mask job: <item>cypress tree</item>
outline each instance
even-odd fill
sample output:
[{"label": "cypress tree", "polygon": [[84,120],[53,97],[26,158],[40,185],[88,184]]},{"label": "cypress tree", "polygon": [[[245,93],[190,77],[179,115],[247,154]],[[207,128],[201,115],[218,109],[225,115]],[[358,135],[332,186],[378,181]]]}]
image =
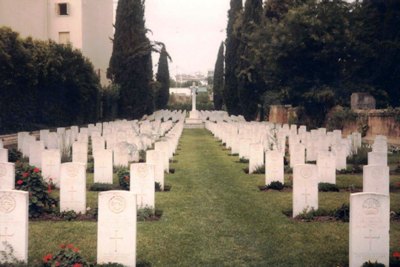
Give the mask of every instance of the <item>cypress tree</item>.
[{"label": "cypress tree", "polygon": [[238,82],[235,71],[238,65],[241,56],[237,53],[240,42],[237,35],[234,32],[234,25],[243,9],[242,0],[230,0],[230,9],[228,13],[228,17],[227,34],[226,43],[225,66],[225,83],[223,92],[223,96],[226,107],[229,114],[237,115],[241,114],[241,109],[239,104],[238,91]]},{"label": "cypress tree", "polygon": [[159,84],[159,87],[156,93],[156,95],[155,104],[157,109],[166,109],[169,98],[169,76],[168,55],[165,46],[166,45],[162,45],[162,49],[161,49],[156,78],[156,80]]},{"label": "cypress tree", "polygon": [[262,105],[261,97],[265,89],[263,81],[258,71],[252,63],[251,60],[254,56],[254,51],[248,46],[250,38],[252,38],[252,33],[257,30],[257,27],[260,26],[263,16],[263,11],[262,0],[246,0],[241,27],[241,41],[238,49],[237,54],[241,56],[236,72],[239,79],[238,89],[239,99],[243,116],[248,120],[252,120],[256,117],[259,105]]},{"label": "cypress tree", "polygon": [[153,111],[151,86],[152,78],[151,45],[149,40],[146,36],[146,32],[144,16],[144,0],[120,0],[118,4],[117,10],[114,39],[113,50],[107,75],[112,81],[120,87],[120,97],[118,102],[119,110],[118,115],[125,118],[136,119]]},{"label": "cypress tree", "polygon": [[222,92],[224,84],[224,43],[222,42],[219,49],[217,58],[214,71],[213,85],[214,105],[214,109],[217,110],[221,110],[223,103]]}]

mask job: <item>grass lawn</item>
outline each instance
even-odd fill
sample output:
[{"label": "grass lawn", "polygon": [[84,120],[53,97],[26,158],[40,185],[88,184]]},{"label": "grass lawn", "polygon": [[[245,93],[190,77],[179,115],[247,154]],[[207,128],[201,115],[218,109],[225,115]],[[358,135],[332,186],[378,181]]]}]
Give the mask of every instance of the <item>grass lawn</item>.
[{"label": "grass lawn", "polygon": [[[338,222],[300,222],[287,217],[281,211],[292,208],[292,196],[290,192],[261,192],[257,186],[264,184],[264,175],[260,174],[247,175],[242,171],[248,164],[240,163],[238,157],[228,155],[228,151],[206,130],[198,129],[185,129],[175,159],[176,163],[171,164],[171,168],[175,168],[175,173],[166,175],[166,183],[172,185],[171,192],[156,193],[156,207],[164,212],[160,222],[138,222],[137,260],[149,262],[154,266],[346,266],[348,262],[348,223]],[[81,249],[83,256],[94,262],[96,258],[96,222],[46,222],[42,221],[29,223],[29,259],[32,264],[40,261],[45,254],[57,251],[60,243],[72,243]],[[321,208],[332,209],[340,207],[342,203],[349,203],[349,193],[342,191],[335,193],[319,193],[319,204]],[[400,250],[400,221],[392,221],[390,234],[391,242],[391,252]],[[338,185],[344,188],[353,184],[359,186],[362,180],[360,175],[338,175]],[[400,210],[400,189],[391,194],[391,210]],[[97,192],[89,192],[88,197],[88,205],[92,208],[97,206]],[[400,175],[391,175],[391,182],[400,181]],[[93,180],[88,177],[88,182]]]}]

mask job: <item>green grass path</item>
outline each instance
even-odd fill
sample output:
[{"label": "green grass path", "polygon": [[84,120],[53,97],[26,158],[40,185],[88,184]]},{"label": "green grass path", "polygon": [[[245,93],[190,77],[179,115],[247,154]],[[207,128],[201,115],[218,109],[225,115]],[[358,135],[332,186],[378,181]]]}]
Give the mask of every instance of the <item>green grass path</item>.
[{"label": "green grass path", "polygon": [[[340,266],[346,266],[348,262],[348,223],[336,222],[303,222],[295,221],[282,214],[282,210],[290,209],[292,205],[292,197],[290,192],[260,192],[257,186],[264,184],[264,175],[247,175],[242,170],[249,164],[239,163],[238,157],[228,155],[228,151],[205,129],[185,129],[177,153],[174,158],[177,162],[170,165],[177,172],[166,175],[166,183],[172,185],[172,190],[168,192],[156,193],[156,207],[164,212],[160,222],[138,222],[137,260],[149,262],[154,266]],[[30,222],[30,261],[40,260],[47,253],[56,251],[59,243],[72,243],[79,247],[86,258],[91,261],[96,260],[96,222]],[[349,201],[349,193],[319,193],[319,207],[327,209],[334,209]],[[391,251],[400,250],[400,222],[391,222]],[[360,176],[338,176],[338,183],[347,184],[360,183]],[[400,195],[397,191],[391,195],[391,209],[400,207]],[[97,193],[90,192],[89,206],[96,207]],[[400,181],[400,177],[396,175],[395,180]]]}]

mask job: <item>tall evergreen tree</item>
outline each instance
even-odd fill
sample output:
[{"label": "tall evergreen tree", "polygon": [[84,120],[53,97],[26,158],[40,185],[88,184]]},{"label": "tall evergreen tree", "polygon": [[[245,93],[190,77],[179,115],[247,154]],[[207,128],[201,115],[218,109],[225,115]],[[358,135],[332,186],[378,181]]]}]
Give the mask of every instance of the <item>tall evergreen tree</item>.
[{"label": "tall evergreen tree", "polygon": [[222,42],[219,49],[217,58],[214,71],[213,85],[214,107],[215,110],[221,110],[223,103],[222,93],[224,82],[224,43]]},{"label": "tall evergreen tree", "polygon": [[230,9],[228,13],[227,37],[226,40],[225,67],[225,81],[223,93],[224,102],[226,106],[227,110],[229,114],[237,115],[241,114],[241,109],[239,104],[238,89],[238,82],[235,71],[236,71],[240,58],[240,55],[237,53],[240,42],[239,38],[234,32],[234,27],[243,8],[242,0],[230,0]]},{"label": "tall evergreen tree", "polygon": [[156,81],[159,83],[159,87],[156,93],[155,100],[155,105],[157,109],[165,109],[167,106],[169,98],[169,75],[168,56],[165,45],[162,45],[162,49],[161,49],[159,61],[158,65],[158,69],[156,77]]},{"label": "tall evergreen tree", "polygon": [[239,99],[242,111],[242,113],[247,120],[251,120],[255,119],[259,106],[263,103],[261,96],[265,89],[264,83],[258,71],[251,61],[254,51],[248,45],[253,33],[260,26],[263,16],[263,9],[262,0],[246,0],[242,21],[241,30],[241,40],[237,53],[241,56],[237,70],[237,76],[239,79],[238,89]]},{"label": "tall evergreen tree", "polygon": [[144,16],[144,0],[120,0],[117,9],[113,50],[108,71],[108,77],[120,87],[119,112],[119,117],[132,118],[139,118],[145,114],[153,111],[151,84],[152,77],[151,45],[149,40],[146,36],[146,32]]}]

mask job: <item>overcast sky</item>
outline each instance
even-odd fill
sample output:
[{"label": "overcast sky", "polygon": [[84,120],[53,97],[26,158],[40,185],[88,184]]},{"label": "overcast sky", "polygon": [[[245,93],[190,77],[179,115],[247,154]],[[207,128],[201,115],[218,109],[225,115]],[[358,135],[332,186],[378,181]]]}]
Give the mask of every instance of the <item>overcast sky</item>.
[{"label": "overcast sky", "polygon": [[[213,70],[221,41],[224,41],[226,37],[227,15],[230,0],[145,0],[145,9],[146,27],[152,30],[153,34],[147,36],[152,40],[164,42],[168,51],[172,58],[173,62],[170,62],[169,67],[171,76],[177,73],[193,73],[199,71],[206,74],[207,70]],[[152,58],[155,65],[158,61],[158,55]],[[155,74],[158,69],[154,69]]]}]

